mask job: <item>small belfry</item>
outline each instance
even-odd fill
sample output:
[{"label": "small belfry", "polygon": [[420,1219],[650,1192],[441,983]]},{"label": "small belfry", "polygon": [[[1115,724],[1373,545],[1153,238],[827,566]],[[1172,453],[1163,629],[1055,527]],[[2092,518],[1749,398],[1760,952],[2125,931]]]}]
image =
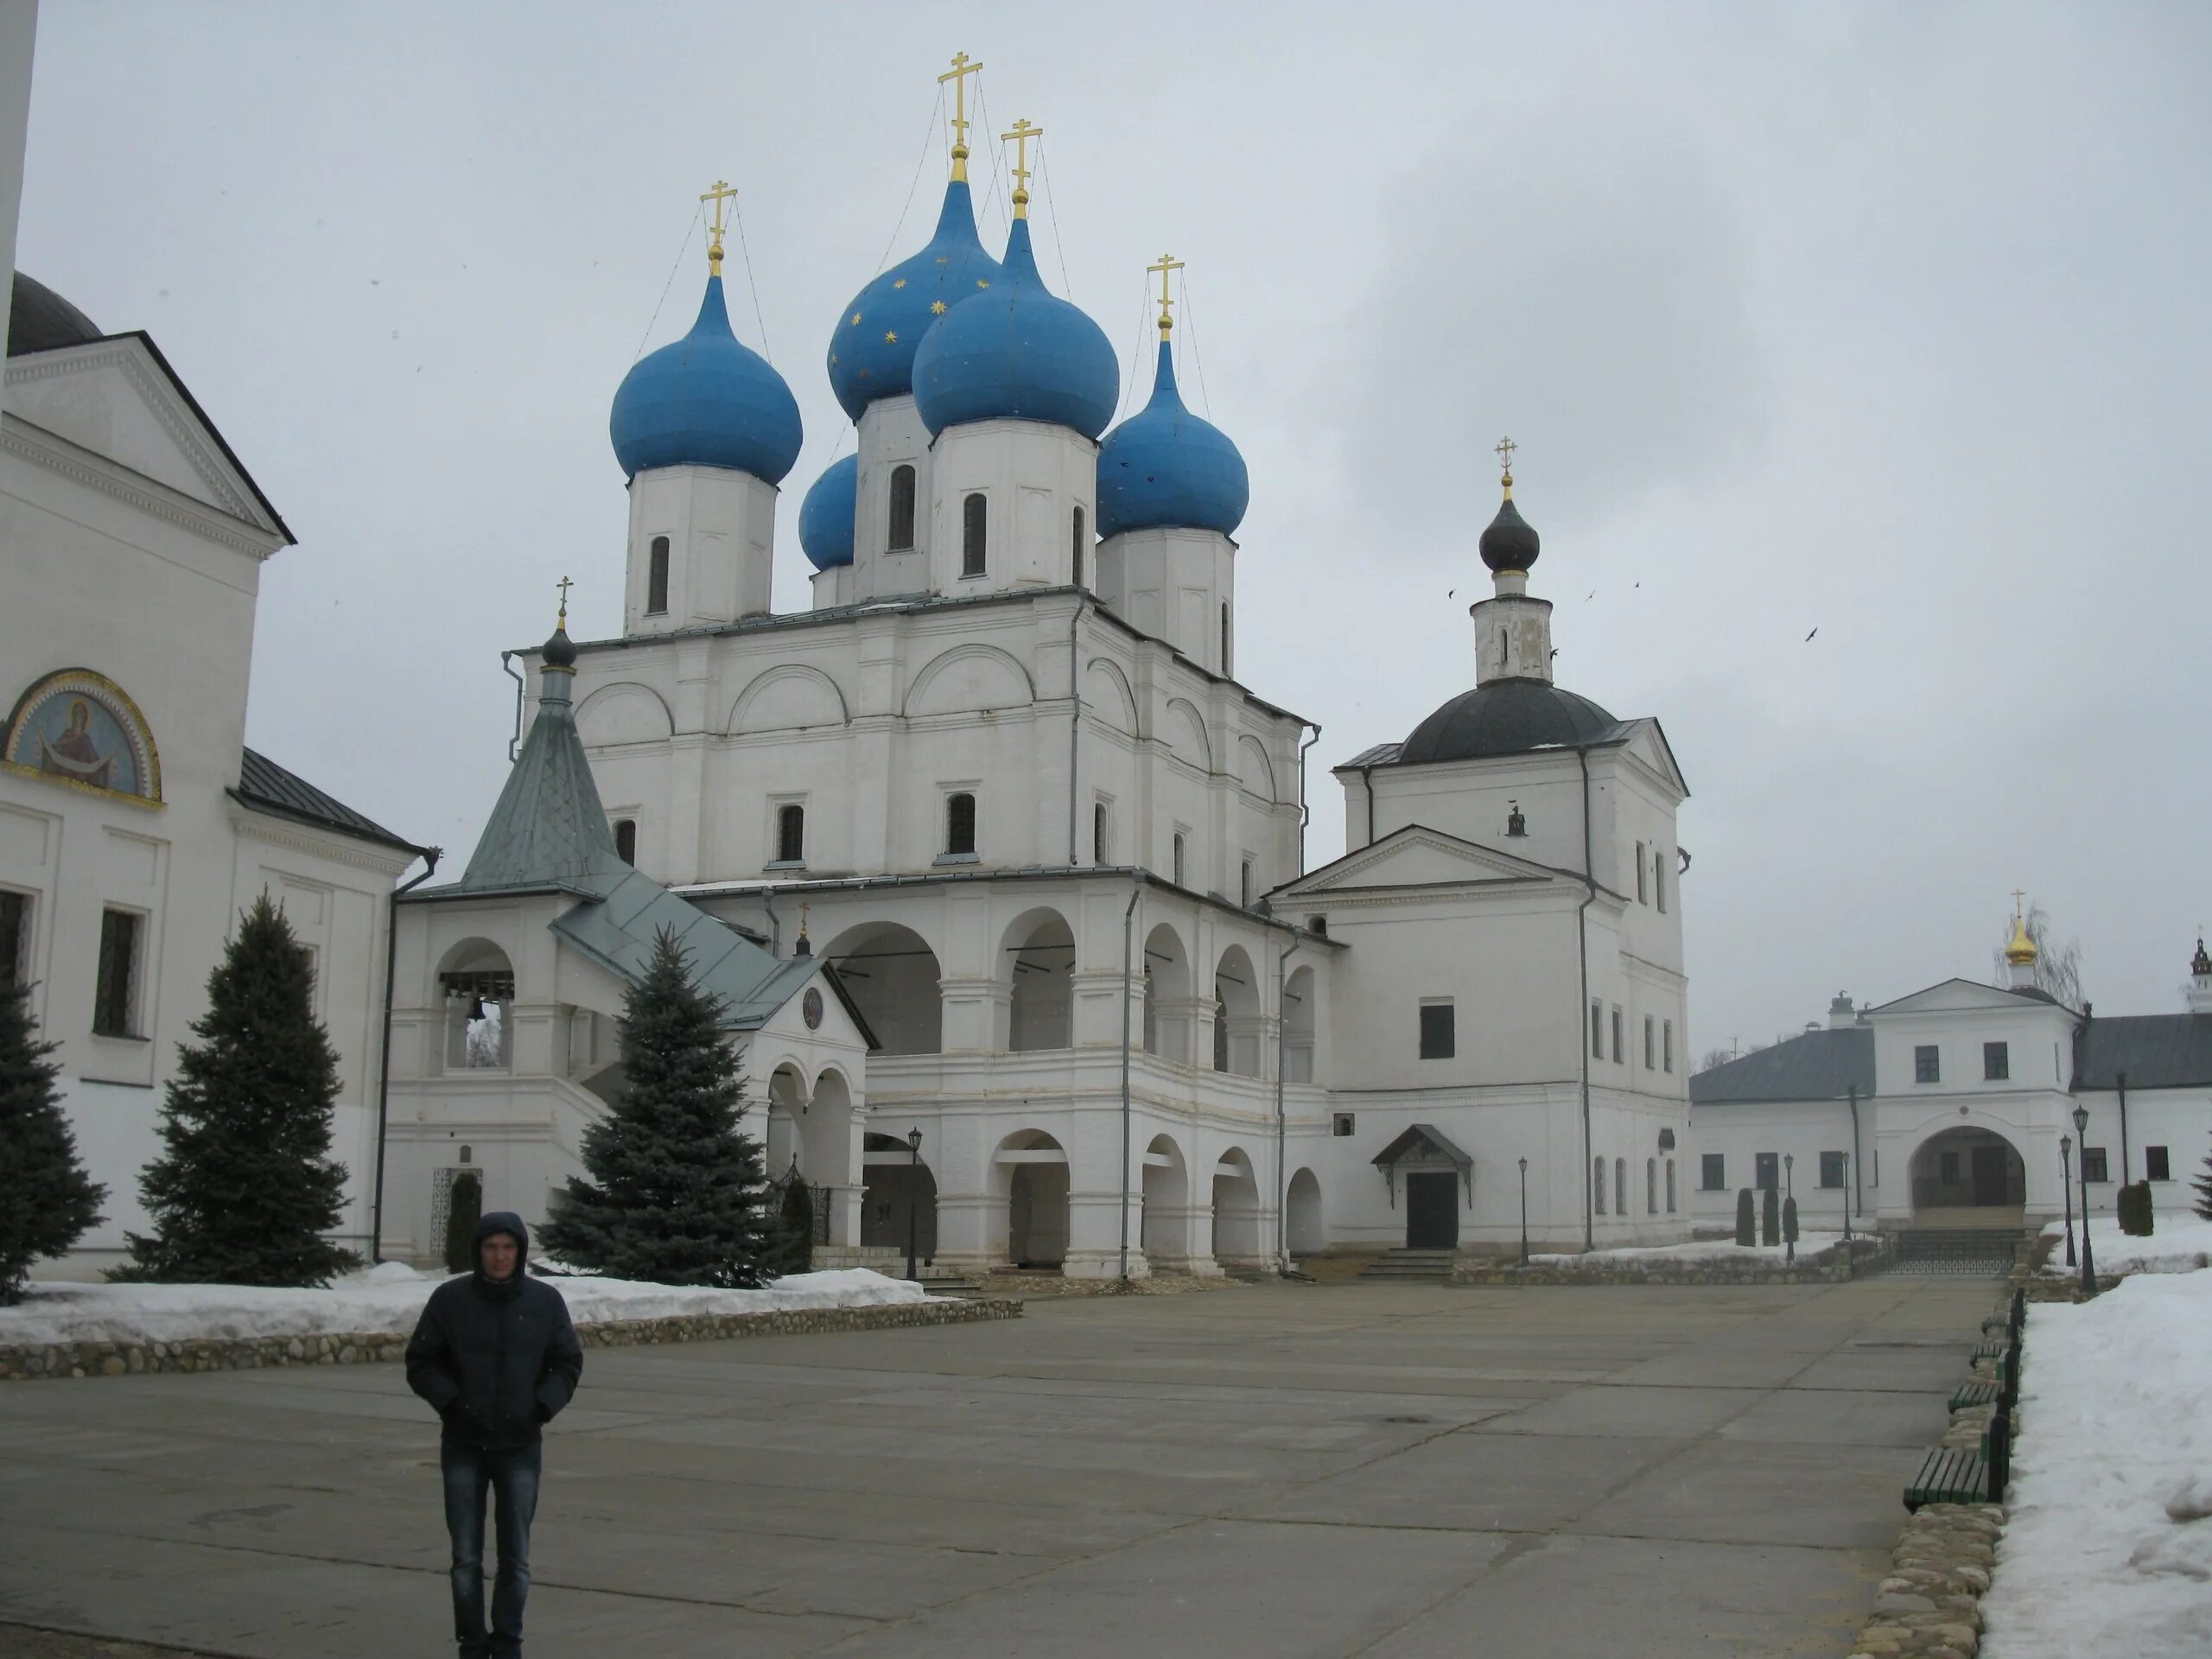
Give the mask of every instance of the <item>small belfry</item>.
[{"label": "small belfry", "polygon": [[1551,602],[1527,594],[1527,577],[1541,549],[1538,533],[1522,518],[1513,500],[1512,459],[1519,446],[1507,435],[1494,448],[1500,460],[1502,501],[1497,513],[1479,540],[1480,557],[1493,574],[1494,596],[1470,607],[1478,637],[1477,685],[1497,680],[1523,679],[1549,683],[1553,677],[1549,624]]}]

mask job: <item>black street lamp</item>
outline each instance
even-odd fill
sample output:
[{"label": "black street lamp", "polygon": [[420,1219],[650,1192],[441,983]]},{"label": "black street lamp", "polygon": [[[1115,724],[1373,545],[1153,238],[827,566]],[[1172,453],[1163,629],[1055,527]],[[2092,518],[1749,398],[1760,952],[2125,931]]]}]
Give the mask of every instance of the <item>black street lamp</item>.
[{"label": "black street lamp", "polygon": [[2082,1204],[2081,1264],[2082,1290],[2085,1295],[2094,1297],[2097,1293],[2091,1236],[2090,1210],[2087,1188],[2087,1157],[2086,1134],[2089,1116],[2086,1107],[2078,1103],[2072,1114],[2083,1155],[2081,1171]]},{"label": "black street lamp", "polygon": [[2062,1184],[2065,1211],[2065,1263],[2070,1268],[2077,1265],[2073,1225],[2072,1207],[2071,1137],[2062,1135],[2059,1145],[2062,1155]]},{"label": "black street lamp", "polygon": [[1845,1153],[1838,1155],[1841,1158],[1843,1175],[1842,1185],[1843,1192],[1843,1237],[1847,1245],[1852,1238],[1852,1204],[1849,1166],[1850,1154]]},{"label": "black street lamp", "polygon": [[1525,1156],[1518,1159],[1520,1179],[1521,1233],[1520,1263],[1524,1268],[1529,1263],[1529,1252],[1526,1179],[1529,1161]]},{"label": "black street lamp", "polygon": [[[1785,1197],[1787,1201],[1794,1205],[1794,1154],[1785,1154],[1783,1160],[1785,1173]],[[1785,1229],[1786,1262],[1794,1264],[1795,1239],[1793,1229]]]},{"label": "black street lamp", "polygon": [[910,1149],[910,1177],[908,1189],[909,1223],[906,1256],[906,1277],[909,1281],[916,1281],[917,1236],[918,1205],[918,1149],[923,1139],[923,1131],[917,1126],[910,1131],[906,1138]]}]

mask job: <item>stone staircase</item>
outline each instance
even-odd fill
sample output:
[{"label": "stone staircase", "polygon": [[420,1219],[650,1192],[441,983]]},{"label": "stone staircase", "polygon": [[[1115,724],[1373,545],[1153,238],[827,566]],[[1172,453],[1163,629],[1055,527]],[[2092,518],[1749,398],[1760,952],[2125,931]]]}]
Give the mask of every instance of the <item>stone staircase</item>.
[{"label": "stone staircase", "polygon": [[1457,1253],[1448,1249],[1414,1249],[1400,1248],[1387,1252],[1367,1265],[1359,1275],[1363,1282],[1446,1283],[1452,1280]]},{"label": "stone staircase", "polygon": [[[906,1258],[904,1249],[883,1246],[816,1245],[811,1253],[811,1269],[817,1271],[864,1268],[893,1279],[906,1278]],[[981,1282],[953,1268],[917,1262],[916,1277],[932,1295],[976,1296],[982,1293]]]},{"label": "stone staircase", "polygon": [[1878,1271],[1908,1275],[1942,1274],[1999,1276],[2010,1271],[2022,1242],[2031,1236],[2008,1229],[1983,1228],[1909,1228],[1898,1230],[1891,1238],[1892,1249]]}]

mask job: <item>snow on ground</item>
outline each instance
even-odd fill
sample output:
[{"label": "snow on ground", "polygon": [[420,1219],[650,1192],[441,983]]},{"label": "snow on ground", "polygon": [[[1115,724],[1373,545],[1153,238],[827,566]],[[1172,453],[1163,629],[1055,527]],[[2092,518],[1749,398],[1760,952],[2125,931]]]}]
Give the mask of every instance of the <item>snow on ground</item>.
[{"label": "snow on ground", "polygon": [[2090,1303],[2031,1305],[2021,1377],[2020,1427],[2006,1498],[2009,1516],[1992,1589],[1983,1601],[1985,1659],[2197,1659],[2212,1653],[2212,1272],[2134,1277]]},{"label": "snow on ground", "polygon": [[[2154,1217],[2154,1233],[2149,1237],[2134,1237],[2121,1232],[2116,1217],[2096,1217],[2091,1234],[2095,1267],[2100,1274],[2171,1273],[2190,1272],[2212,1264],[2212,1223],[2185,1211],[2178,1214],[2159,1214]],[[2041,1271],[2046,1274],[2064,1276],[2078,1274],[2079,1268],[2067,1268],[2063,1239],[2066,1226],[2063,1220],[2045,1225],[2044,1235],[2062,1240]],[[2075,1223],[2077,1242],[2081,1226],[2078,1218]]]},{"label": "snow on ground", "polygon": [[[1740,1247],[1729,1239],[1698,1241],[1658,1247],[1626,1247],[1565,1255],[1532,1255],[1530,1262],[1548,1267],[1600,1266],[1624,1263],[1692,1262],[1726,1259],[1756,1260],[1781,1265],[1786,1259],[1787,1245]],[[1802,1235],[1796,1247],[1800,1262],[1840,1242],[1840,1233],[1809,1233]]]},{"label": "snow on ground", "polygon": [[[387,1262],[341,1278],[327,1289],[296,1290],[216,1285],[32,1284],[22,1305],[0,1309],[0,1345],[41,1344],[71,1341],[175,1340],[352,1333],[375,1334],[410,1332],[430,1292],[448,1276]],[[916,1302],[926,1299],[922,1287],[860,1268],[790,1275],[757,1291],[673,1287],[583,1275],[546,1278],[563,1296],[577,1324],[678,1316],[762,1313]]]}]

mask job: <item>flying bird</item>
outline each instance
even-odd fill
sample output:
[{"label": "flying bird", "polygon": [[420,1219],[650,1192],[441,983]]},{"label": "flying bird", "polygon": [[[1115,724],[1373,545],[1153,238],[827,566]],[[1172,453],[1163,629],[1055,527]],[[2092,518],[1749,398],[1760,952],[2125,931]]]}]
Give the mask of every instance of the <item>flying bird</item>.
[{"label": "flying bird", "polygon": [[1805,642],[1809,642],[1817,633],[1818,630],[1817,626],[1805,636]]}]

